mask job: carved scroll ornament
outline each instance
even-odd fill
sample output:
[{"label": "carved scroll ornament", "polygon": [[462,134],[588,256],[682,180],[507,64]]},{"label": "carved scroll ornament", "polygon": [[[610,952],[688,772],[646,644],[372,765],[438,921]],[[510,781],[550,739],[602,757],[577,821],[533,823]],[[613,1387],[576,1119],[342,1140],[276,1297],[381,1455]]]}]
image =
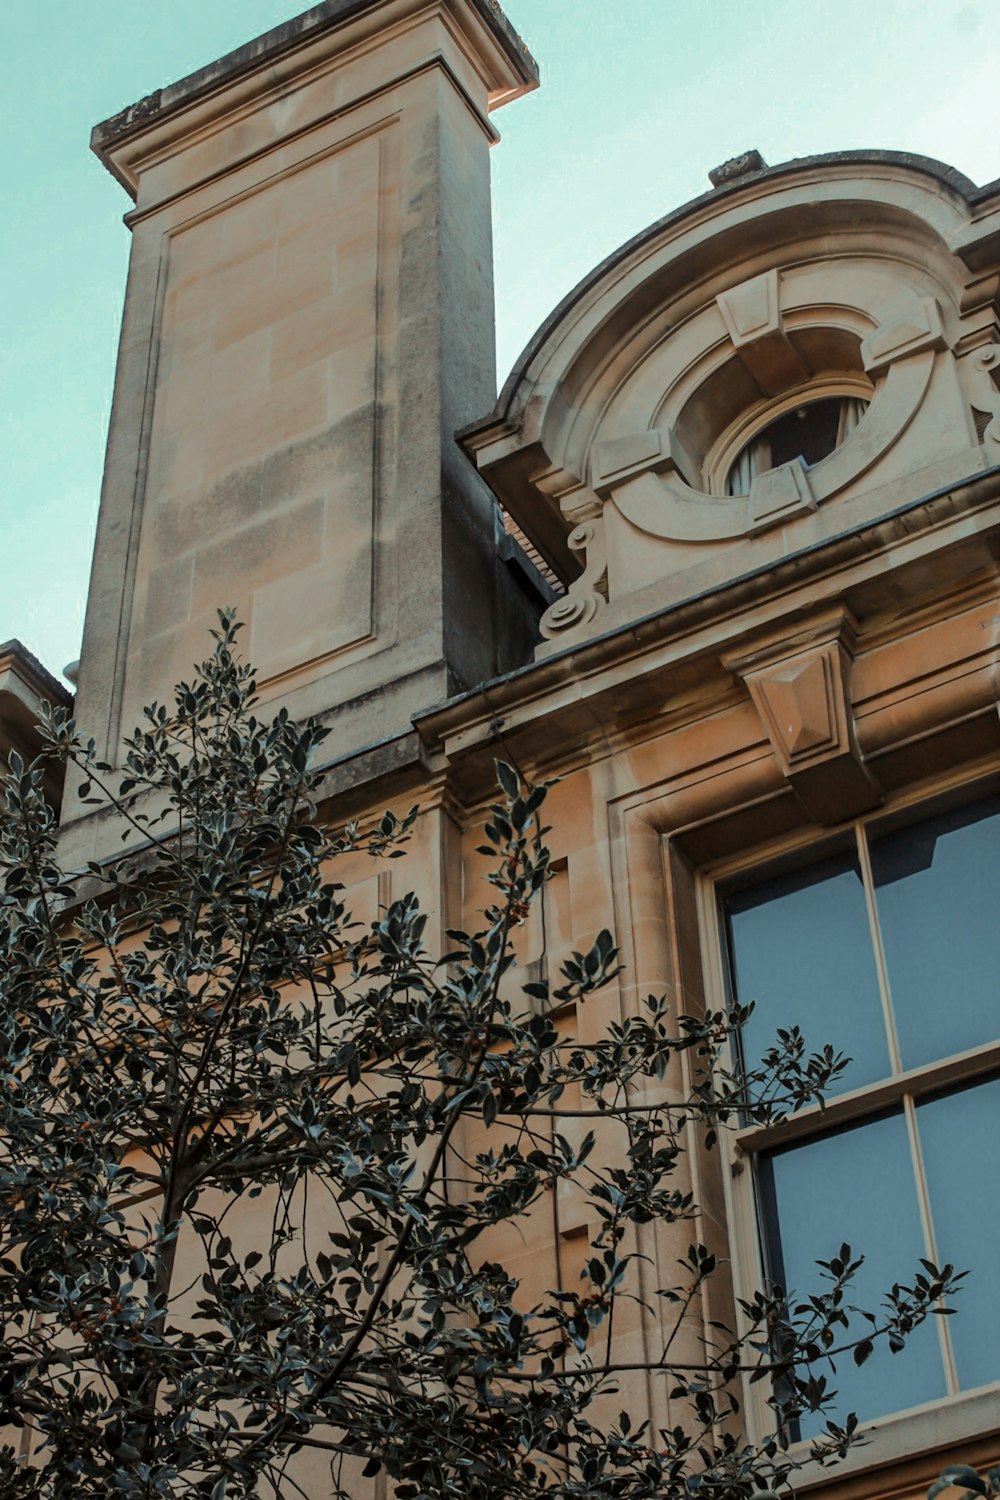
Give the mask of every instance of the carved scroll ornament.
[{"label": "carved scroll ornament", "polygon": [[578,524],[568,538],[568,549],[584,558],[584,571],[570,586],[566,595],[554,602],[543,614],[539,628],[543,639],[554,639],[579,626],[589,625],[603,609],[607,601],[607,560],[604,523],[603,517],[595,517]]},{"label": "carved scroll ornament", "polygon": [[972,396],[972,405],[975,410],[989,414],[991,419],[985,429],[982,439],[983,444],[994,459],[1000,458],[1000,345],[992,344],[971,355],[971,363],[974,374],[974,388]]}]

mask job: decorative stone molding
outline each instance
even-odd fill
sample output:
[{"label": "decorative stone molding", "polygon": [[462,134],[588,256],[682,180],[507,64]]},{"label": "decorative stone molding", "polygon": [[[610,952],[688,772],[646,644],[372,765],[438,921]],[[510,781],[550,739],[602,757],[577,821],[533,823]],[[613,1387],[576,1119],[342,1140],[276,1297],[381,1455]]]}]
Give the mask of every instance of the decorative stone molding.
[{"label": "decorative stone molding", "polygon": [[810,819],[825,826],[851,819],[881,804],[882,794],[866,768],[856,742],[850,684],[855,638],[854,624],[846,610],[839,608],[823,613],[791,635],[768,641],[748,651],[723,657],[723,665],[745,683],[782,772]]},{"label": "decorative stone molding", "polygon": [[913,418],[926,393],[933,369],[936,335],[927,330],[922,344],[891,355],[882,351],[876,356],[886,362],[887,373],[864,417],[847,441],[807,472],[800,459],[756,477],[749,496],[730,497],[712,495],[687,485],[674,468],[665,468],[661,461],[635,465],[624,479],[608,486],[616,507],[634,526],[648,534],[668,540],[710,542],[750,535],[786,521],[791,514],[816,507],[829,500],[869,469],[901,434]]},{"label": "decorative stone molding", "polygon": [[927,297],[917,300],[908,295],[898,301],[897,306],[887,312],[880,326],[862,342],[861,352],[866,372],[874,378],[886,371],[894,361],[928,350],[939,350],[947,347],[940,311],[935,301]]},{"label": "decorative stone molding", "polygon": [[779,272],[775,268],[717,296],[716,302],[735,350],[753,378],[764,394],[773,396],[805,381],[809,373],[804,363],[785,333],[780,304]]},{"label": "decorative stone molding", "polygon": [[568,518],[591,505],[593,500],[579,476],[568,469],[555,464],[551,464],[530,474],[530,484],[540,493],[557,501],[562,514]]},{"label": "decorative stone molding", "polygon": [[[589,518],[579,512],[584,500],[603,500],[607,531],[609,603],[590,627],[567,625],[575,642],[682,601],[811,547],[1000,460],[993,381],[971,361],[996,341],[996,258],[991,219],[955,178],[911,157],[832,156],[769,170],[746,159],[717,174],[725,190],[705,196],[628,244],[575,290],[526,348],[491,416],[460,439],[507,509],[562,578],[577,571],[567,539]],[[772,431],[794,409],[831,402],[811,427],[824,458],[754,473],[768,461],[767,439],[778,439],[774,457],[789,457],[789,425]],[[841,402],[836,446],[829,442],[833,402]],[[570,480],[577,487],[572,511],[566,504]]]},{"label": "decorative stone molding", "polygon": [[993,462],[1000,460],[1000,345],[992,344],[975,352],[969,359],[974,373],[973,408],[978,411],[989,414],[991,419],[985,429],[982,441]]},{"label": "decorative stone molding", "polygon": [[543,639],[554,639],[579,626],[589,625],[604,608],[607,602],[607,557],[603,514],[597,514],[577,525],[568,538],[570,551],[583,557],[585,571],[569,586],[568,593],[550,605],[541,618],[539,629]]},{"label": "decorative stone molding", "polygon": [[768,165],[757,148],[752,148],[728,159],[707,173],[713,188],[720,187],[754,173],[766,170]]}]

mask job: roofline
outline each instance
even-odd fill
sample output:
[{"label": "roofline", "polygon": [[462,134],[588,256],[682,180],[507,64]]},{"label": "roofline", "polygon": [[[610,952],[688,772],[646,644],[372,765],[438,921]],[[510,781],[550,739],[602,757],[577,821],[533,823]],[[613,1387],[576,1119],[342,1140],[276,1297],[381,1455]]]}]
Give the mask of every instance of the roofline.
[{"label": "roofline", "polygon": [[879,516],[860,520],[838,534],[818,538],[776,559],[763,562],[722,583],[713,584],[591,636],[571,642],[415,713],[410,720],[427,745],[468,727],[476,719],[475,706],[484,702],[489,719],[510,731],[505,719],[497,717],[524,702],[560,688],[570,675],[577,683],[602,665],[606,653],[620,654],[620,659],[641,656],[663,631],[687,629],[705,622],[706,618],[734,618],[756,592],[766,586],[770,595],[793,579],[832,566],[837,569],[843,557],[870,552],[872,545],[898,536],[907,523],[919,526],[922,514],[957,497],[971,511],[983,495],[988,501],[996,498],[1000,464],[994,464],[906,501]]},{"label": "roofline", "polygon": [[65,706],[70,706],[74,700],[74,695],[44,666],[42,662],[27,649],[19,639],[12,638],[0,644],[0,661],[7,657],[12,658],[14,664],[24,669],[23,676],[33,676],[37,681],[37,686],[50,695],[54,703]]},{"label": "roofline", "polygon": [[702,209],[706,204],[728,198],[753,183],[769,181],[818,167],[893,165],[926,175],[953,191],[970,209],[1000,194],[1000,177],[981,187],[951,165],[926,156],[889,150],[861,149],[799,157],[744,173],[685,202],[616,248],[580,280],[543,321],[515,361],[492,411],[487,416],[461,428],[454,436],[462,444],[506,418],[531,361],[548,336],[578,301],[616,264],[647,241]]},{"label": "roofline", "polygon": [[[108,149],[235,78],[273,63],[276,59],[329,28],[357,17],[377,4],[379,0],[326,0],[237,48],[183,78],[149,94],[94,126],[91,136],[91,149],[105,162]],[[539,80],[538,64],[496,0],[468,0],[499,45],[512,66],[527,84],[536,85]]]}]

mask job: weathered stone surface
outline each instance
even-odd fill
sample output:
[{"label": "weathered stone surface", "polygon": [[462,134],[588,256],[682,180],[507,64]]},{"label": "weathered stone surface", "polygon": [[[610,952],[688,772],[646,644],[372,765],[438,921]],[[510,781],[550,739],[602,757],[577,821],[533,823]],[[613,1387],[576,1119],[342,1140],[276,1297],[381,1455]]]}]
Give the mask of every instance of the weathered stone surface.
[{"label": "weathered stone surface", "polygon": [[713,187],[718,187],[741,178],[751,173],[766,169],[767,164],[757,149],[752,148],[726,160],[718,166],[709,170],[708,175]]}]

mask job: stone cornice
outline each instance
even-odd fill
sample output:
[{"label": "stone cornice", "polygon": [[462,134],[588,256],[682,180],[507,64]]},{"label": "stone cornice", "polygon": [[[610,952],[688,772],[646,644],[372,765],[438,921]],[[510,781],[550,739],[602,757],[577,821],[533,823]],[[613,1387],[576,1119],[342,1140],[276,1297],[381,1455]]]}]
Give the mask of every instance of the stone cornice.
[{"label": "stone cornice", "polygon": [[[13,750],[30,761],[42,748],[36,727],[43,702],[69,708],[74,697],[17,639],[0,644],[0,754],[5,758]],[[63,776],[62,768],[52,764],[47,771],[45,781],[46,794],[53,805],[58,805],[61,799]]]},{"label": "stone cornice", "polygon": [[[444,806],[455,819],[495,794],[494,758],[506,758],[531,774],[552,775],[587,757],[596,743],[637,735],[642,738],[739,701],[739,692],[722,660],[777,632],[814,631],[816,617],[833,605],[853,610],[861,620],[876,610],[890,572],[903,589],[908,567],[925,579],[929,553],[941,587],[928,602],[925,589],[914,587],[912,629],[923,629],[969,594],[970,575],[994,569],[1000,550],[1000,465],[909,503],[879,519],[696,597],[493,679],[415,715],[410,728],[321,764],[316,797],[325,815],[340,822],[384,805]],[[996,692],[992,678],[981,691],[974,673],[964,670],[966,711],[978,713],[991,706],[975,697]],[[871,636],[871,644],[885,644],[885,626]]]},{"label": "stone cornice", "polygon": [[73,694],[51,674],[41,661],[36,657],[18,639],[14,638],[0,644],[0,672],[4,681],[18,681],[35,697],[44,698],[53,703],[67,706],[72,703]]},{"label": "stone cornice", "polygon": [[[888,573],[897,574],[896,597],[906,588],[906,569],[926,580],[927,555],[933,552],[935,575],[944,590],[951,580],[960,590],[975,571],[995,566],[1000,528],[1000,465],[901,506],[876,521],[859,525],[831,540],[809,546],[781,560],[500,677],[414,717],[429,765],[449,764],[464,781],[489,783],[493,756],[506,750],[543,769],[573,755],[576,743],[629,732],[629,723],[645,724],[650,734],[664,725],[667,700],[697,693],[701,684],[715,700],[725,696],[720,657],[735,651],[748,636],[793,620],[832,601],[844,601],[861,619],[877,610]],[[916,586],[912,590],[915,607],[926,589]]]},{"label": "stone cornice", "polygon": [[180,80],[146,96],[93,127],[90,148],[133,198],[137,194],[138,176],[135,163],[167,141],[181,140],[190,130],[200,129],[208,118],[218,119],[287,84],[289,78],[355,45],[373,41],[402,18],[437,11],[466,36],[484,76],[490,109],[537,87],[539,67],[495,0],[325,0],[320,4]]}]

